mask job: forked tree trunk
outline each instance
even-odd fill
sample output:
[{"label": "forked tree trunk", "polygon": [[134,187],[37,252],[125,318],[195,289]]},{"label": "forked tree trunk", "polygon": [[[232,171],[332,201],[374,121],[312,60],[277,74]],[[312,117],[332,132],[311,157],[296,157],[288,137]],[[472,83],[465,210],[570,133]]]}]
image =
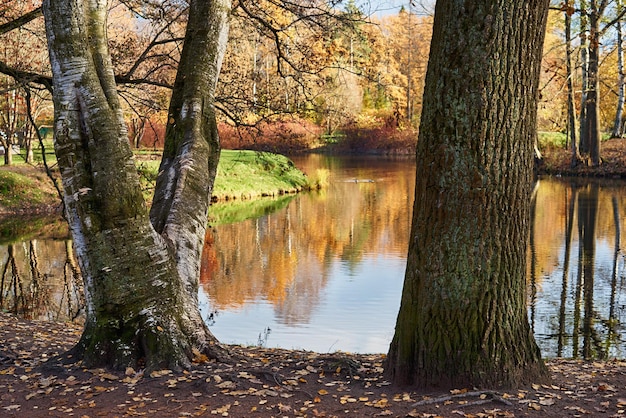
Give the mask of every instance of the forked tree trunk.
[{"label": "forked tree trunk", "polygon": [[416,190],[407,268],[400,310],[386,365],[387,376],[397,385],[461,387],[503,387],[548,380],[548,374],[529,326],[526,310],[526,253],[529,225],[533,146],[536,130],[536,111],[540,65],[548,5],[548,0],[507,0],[493,1],[481,0],[472,2],[437,2],[418,144]]},{"label": "forked tree trunk", "polygon": [[[149,369],[164,368],[178,369],[187,367],[199,352],[216,358],[225,354],[202,320],[198,308],[196,290],[198,258],[202,248],[207,203],[212,187],[217,157],[212,99],[227,29],[228,0],[190,1],[189,24],[180,71],[190,71],[188,60],[193,59],[200,63],[211,62],[212,70],[200,76],[189,75],[184,88],[201,92],[170,117],[181,126],[174,133],[176,147],[169,139],[166,159],[181,153],[173,169],[167,169],[168,183],[177,185],[167,190],[171,197],[157,219],[157,228],[153,227],[142,194],[115,85],[105,32],[108,2],[95,0],[44,0],[43,5],[54,86],[55,124],[55,149],[62,175],[67,216],[84,280],[87,306],[85,330],[74,352],[88,367],[105,366],[116,368],[144,365]],[[203,42],[202,48],[192,51],[197,42]],[[177,82],[175,97],[181,87]]]}]

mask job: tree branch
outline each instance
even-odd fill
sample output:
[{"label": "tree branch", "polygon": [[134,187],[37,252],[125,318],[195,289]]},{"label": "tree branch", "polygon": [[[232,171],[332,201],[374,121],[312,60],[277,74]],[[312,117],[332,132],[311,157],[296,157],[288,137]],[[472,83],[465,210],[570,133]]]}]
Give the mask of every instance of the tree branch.
[{"label": "tree branch", "polygon": [[5,34],[13,30],[25,25],[30,22],[41,16],[43,16],[41,6],[32,11],[25,14],[4,24],[0,25],[0,35]]}]

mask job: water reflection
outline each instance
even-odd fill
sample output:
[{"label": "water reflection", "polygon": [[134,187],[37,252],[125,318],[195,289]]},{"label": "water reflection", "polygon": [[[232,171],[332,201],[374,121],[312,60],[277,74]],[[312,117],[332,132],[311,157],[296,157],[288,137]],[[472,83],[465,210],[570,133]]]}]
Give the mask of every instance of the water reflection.
[{"label": "water reflection", "polygon": [[71,240],[60,241],[52,240],[46,241],[30,240],[15,244],[0,245],[0,308],[28,319],[67,320],[78,320],[84,312],[84,298],[82,290],[82,279],[73,252]]},{"label": "water reflection", "polygon": [[531,294],[536,293],[531,299],[530,313],[531,321],[537,339],[545,356],[556,356],[592,358],[624,357],[625,351],[623,334],[626,287],[623,274],[624,258],[620,248],[626,184],[622,182],[576,181],[541,180],[537,208],[543,207],[540,200],[549,201],[550,209],[537,216],[534,226],[535,243],[531,242],[532,253],[553,255],[540,260],[531,261]]},{"label": "water reflection", "polygon": [[[322,167],[331,172],[330,186],[319,192],[286,197],[251,208],[259,217],[242,221],[230,217],[227,208],[215,209],[214,216],[223,220],[208,231],[202,266],[200,298],[205,317],[215,335],[223,342],[301,348],[323,352],[338,350],[361,352],[385,352],[392,337],[399,304],[406,259],[416,165],[410,159],[308,156],[295,160],[299,166],[311,173]],[[540,179],[533,195],[533,216],[528,263],[528,298],[529,318],[544,356],[603,358],[625,356],[624,327],[626,323],[626,282],[623,271],[626,261],[620,248],[626,201],[626,182],[552,179]],[[83,307],[79,273],[73,260],[71,242],[61,240],[26,240],[19,243],[0,246],[0,308],[28,317],[65,320],[80,317]]]},{"label": "water reflection", "polygon": [[[261,218],[233,224],[215,226],[207,238],[211,249],[206,251],[201,282],[216,336],[227,342],[255,343],[260,335],[269,344],[326,351],[332,348],[353,351],[375,351],[388,344],[394,325],[403,277],[413,189],[410,160],[355,159],[312,156],[304,161],[295,161],[306,171],[327,167],[331,171],[330,185],[321,191],[300,196],[283,209]],[[263,333],[269,327],[271,334]]]}]

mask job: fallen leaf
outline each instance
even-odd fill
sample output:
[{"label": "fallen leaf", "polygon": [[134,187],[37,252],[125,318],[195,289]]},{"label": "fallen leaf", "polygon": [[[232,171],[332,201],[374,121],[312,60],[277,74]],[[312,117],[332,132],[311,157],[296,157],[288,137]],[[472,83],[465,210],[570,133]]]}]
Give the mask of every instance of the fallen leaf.
[{"label": "fallen leaf", "polygon": [[10,405],[2,408],[8,411],[11,411],[19,409],[21,406],[22,405],[14,404],[15,405]]},{"label": "fallen leaf", "polygon": [[230,381],[224,381],[220,383],[215,386],[221,389],[232,389],[236,387],[236,385],[234,382]]},{"label": "fallen leaf", "polygon": [[278,406],[280,412],[290,412],[292,408],[291,407],[287,405],[283,405],[282,403],[279,403]]}]

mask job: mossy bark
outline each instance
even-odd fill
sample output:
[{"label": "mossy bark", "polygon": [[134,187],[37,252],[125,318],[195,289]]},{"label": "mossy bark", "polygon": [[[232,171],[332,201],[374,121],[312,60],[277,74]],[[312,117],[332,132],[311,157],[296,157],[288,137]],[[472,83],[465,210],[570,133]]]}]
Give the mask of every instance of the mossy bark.
[{"label": "mossy bark", "polygon": [[[178,191],[167,211],[173,212],[176,207],[188,207],[187,216],[165,216],[166,221],[157,228],[153,227],[141,191],[115,84],[105,33],[108,2],[92,0],[44,0],[43,5],[54,87],[55,123],[55,150],[62,175],[68,221],[85,283],[87,312],[85,330],[73,353],[88,366],[167,368],[179,369],[189,366],[197,352],[224,359],[227,354],[206,327],[199,313],[196,292],[199,269],[199,259],[203,244],[207,205],[193,203],[206,201],[213,183],[216,160],[207,157],[206,146],[188,146],[185,160],[204,159],[205,165],[191,168],[204,171],[198,176],[184,174],[185,162],[178,165],[176,175],[196,179],[203,185],[192,184]],[[190,12],[220,12],[218,16],[196,16],[189,22],[210,28],[205,35],[215,43],[224,41],[223,36],[211,38],[215,32],[227,32],[226,12],[230,3],[223,1],[191,1]],[[190,124],[201,127],[185,135],[186,144],[207,142],[203,135],[215,125],[213,113],[208,117],[192,116]],[[214,48],[218,53],[200,49],[188,54],[200,59],[208,53],[219,69],[221,48]],[[168,234],[167,229],[191,235],[182,241],[187,250],[180,251],[180,235]],[[212,109],[212,95],[202,98]],[[194,80],[195,89],[201,90],[206,86]],[[217,77],[217,71],[208,75]]]},{"label": "mossy bark", "polygon": [[547,373],[528,323],[525,296],[526,250],[529,228],[531,183],[539,73],[548,2],[544,0],[522,2],[507,1],[437,2],[417,153],[416,193],[407,268],[400,310],[386,365],[386,374],[398,385],[454,387],[506,387],[547,379]]}]

